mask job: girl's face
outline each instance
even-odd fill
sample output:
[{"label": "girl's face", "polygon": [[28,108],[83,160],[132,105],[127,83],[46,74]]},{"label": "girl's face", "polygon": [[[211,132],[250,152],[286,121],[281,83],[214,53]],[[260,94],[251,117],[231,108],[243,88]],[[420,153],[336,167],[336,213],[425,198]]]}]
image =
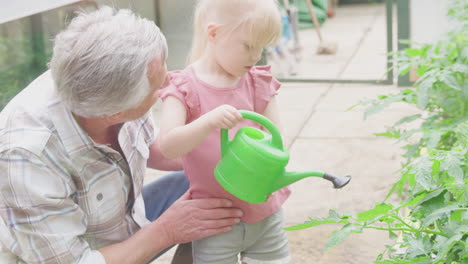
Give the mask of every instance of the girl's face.
[{"label": "girl's face", "polygon": [[241,77],[253,66],[259,61],[264,47],[255,46],[254,40],[250,38],[246,30],[241,27],[228,33],[216,33],[215,40],[213,44],[214,52],[214,56],[217,64],[228,74],[237,77]]}]

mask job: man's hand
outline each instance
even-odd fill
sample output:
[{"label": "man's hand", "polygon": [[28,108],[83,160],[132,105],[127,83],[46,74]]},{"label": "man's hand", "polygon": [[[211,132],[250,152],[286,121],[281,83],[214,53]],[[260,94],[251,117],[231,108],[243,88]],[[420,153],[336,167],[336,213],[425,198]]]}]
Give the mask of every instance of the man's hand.
[{"label": "man's hand", "polygon": [[207,122],[210,124],[210,128],[213,129],[219,128],[230,129],[236,126],[239,122],[243,120],[242,115],[238,112],[236,108],[226,104],[218,107],[205,114],[202,118],[206,118]]},{"label": "man's hand", "polygon": [[231,230],[233,225],[239,223],[242,215],[242,210],[232,207],[232,202],[226,199],[222,199],[214,198],[206,199],[190,200],[190,194],[187,192],[178,200],[164,213],[154,221],[162,225],[168,239],[174,244],[184,243],[214,235],[227,232]]}]

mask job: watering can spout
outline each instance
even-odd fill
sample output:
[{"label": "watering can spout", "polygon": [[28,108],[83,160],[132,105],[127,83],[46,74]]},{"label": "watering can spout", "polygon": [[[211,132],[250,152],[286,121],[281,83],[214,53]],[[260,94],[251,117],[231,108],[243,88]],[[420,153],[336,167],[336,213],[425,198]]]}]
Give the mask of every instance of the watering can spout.
[{"label": "watering can spout", "polygon": [[285,172],[283,176],[276,182],[274,188],[274,192],[306,177],[319,177],[331,181],[333,184],[334,188],[340,188],[348,184],[351,179],[351,176],[336,176],[320,171],[310,171],[298,172],[292,171],[294,172]]}]

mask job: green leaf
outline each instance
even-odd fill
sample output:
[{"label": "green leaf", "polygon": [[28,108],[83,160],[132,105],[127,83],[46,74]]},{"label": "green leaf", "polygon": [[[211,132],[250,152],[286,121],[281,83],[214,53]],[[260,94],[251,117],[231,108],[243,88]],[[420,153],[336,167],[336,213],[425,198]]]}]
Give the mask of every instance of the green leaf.
[{"label": "green leaf", "polygon": [[339,230],[333,231],[326,243],[326,249],[328,249],[336,245],[342,241],[346,238],[352,233],[358,233],[362,232],[362,227],[355,226],[351,224],[346,224],[348,225],[343,226],[343,228]]},{"label": "green leaf", "polygon": [[448,86],[456,90],[461,90],[461,88],[459,84],[455,78],[455,77],[449,74],[444,74],[443,76],[442,74],[441,81],[442,81]]},{"label": "green leaf", "polygon": [[456,184],[458,185],[462,185],[464,182],[465,173],[461,167],[462,166],[455,165],[454,166],[450,166],[448,169],[448,174],[454,178]]},{"label": "green leaf", "polygon": [[414,93],[414,90],[410,89],[406,89],[400,92],[402,93],[400,94],[407,95]]},{"label": "green leaf", "polygon": [[341,216],[335,211],[331,209],[329,211],[329,216],[326,218],[329,220],[333,220],[338,222],[342,220],[342,216]]},{"label": "green leaf", "polygon": [[447,170],[449,176],[453,177],[456,183],[460,185],[463,184],[465,173],[461,167],[461,165],[463,165],[462,161],[462,157],[460,153],[456,151],[449,151],[447,152],[439,152],[438,156],[436,158],[440,160],[441,160],[441,170]]},{"label": "green leaf", "polygon": [[441,136],[442,132],[437,130],[431,130],[428,134],[427,148],[428,147],[430,149],[436,148],[441,138]]},{"label": "green leaf", "polygon": [[413,164],[411,171],[411,173],[415,174],[415,178],[418,184],[422,186],[425,190],[430,190],[432,186],[434,183],[434,181],[431,176],[432,167],[433,161],[431,160],[427,157],[421,157],[416,160],[415,164]]},{"label": "green leaf", "polygon": [[424,75],[427,71],[428,70],[428,66],[426,65],[421,65],[416,71],[416,73],[420,76]]},{"label": "green leaf", "polygon": [[452,69],[454,72],[458,72],[467,74],[468,72],[468,65],[460,63],[454,63],[456,64],[452,65]]},{"label": "green leaf", "polygon": [[419,56],[421,55],[421,51],[418,49],[405,49],[406,56],[407,54],[410,57],[414,57]]},{"label": "green leaf", "polygon": [[408,251],[409,257],[414,258],[423,255],[428,256],[428,247],[427,242],[420,238],[418,239],[413,237],[409,235],[410,236],[406,236],[406,241],[407,239],[409,246]]},{"label": "green leaf", "polygon": [[440,164],[441,164],[439,160],[433,160],[434,162],[432,168],[432,173],[435,174],[439,174],[440,172]]},{"label": "green leaf", "polygon": [[457,138],[458,136],[459,141],[463,141],[468,142],[468,120],[457,125],[455,131],[457,134]]},{"label": "green leaf", "polygon": [[392,128],[388,128],[386,132],[380,133],[374,133],[374,135],[389,138],[400,138],[400,131],[397,130],[391,127]]},{"label": "green leaf", "polygon": [[397,234],[396,234],[392,231],[390,229],[389,234],[389,239],[392,239],[393,240],[397,238],[398,237]]},{"label": "green leaf", "polygon": [[346,238],[351,234],[351,233],[352,232],[347,229],[343,230],[343,229],[341,230],[333,231],[333,233],[332,233],[327,241],[326,246],[325,248],[328,249],[336,245]]},{"label": "green leaf", "polygon": [[[457,234],[463,234],[463,233],[468,235],[468,220],[462,220],[461,222],[455,221],[448,221],[441,225],[440,226],[441,231],[443,232],[449,237],[453,236]],[[455,210],[457,211],[452,211],[454,212],[458,212],[463,210]]]},{"label": "green leaf", "polygon": [[409,64],[402,64],[398,65],[401,66],[397,69],[399,69],[399,75],[403,76],[407,74],[411,69],[411,65]]},{"label": "green leaf", "polygon": [[437,76],[439,75],[439,70],[437,69],[433,69],[428,71],[415,82],[415,86],[419,87],[420,88],[431,88],[437,80]]},{"label": "green leaf", "polygon": [[434,191],[433,193],[429,194],[425,197],[419,201],[418,206],[413,209],[412,214],[418,214],[422,215],[418,218],[421,218],[437,210],[446,206],[446,202],[444,197],[447,192],[444,188],[442,191]]},{"label": "green leaf", "polygon": [[436,210],[431,213],[422,219],[422,228],[426,228],[428,226],[432,224],[437,220],[441,219],[441,218],[446,216],[454,210],[459,208],[458,205],[450,205]]},{"label": "green leaf", "polygon": [[377,261],[373,263],[378,264],[391,264],[402,263],[400,262],[396,262],[389,260],[384,260],[382,261]]},{"label": "green leaf", "polygon": [[458,211],[453,211],[450,217],[451,220],[454,221],[461,222],[462,220],[462,216],[463,212],[460,210],[456,210]]},{"label": "green leaf", "polygon": [[366,221],[371,220],[379,216],[386,214],[389,210],[393,209],[393,205],[384,203],[379,203],[374,206],[374,208],[366,211],[361,212],[357,214],[357,221]]},{"label": "green leaf", "polygon": [[[403,132],[400,136],[401,139],[404,140],[408,139],[409,138],[415,134],[416,133],[420,132],[421,131],[417,129],[413,129],[411,130],[407,130]],[[418,147],[416,146],[417,149],[415,151],[417,152],[418,151]]]},{"label": "green leaf", "polygon": [[462,89],[462,93],[464,97],[468,97],[468,82],[464,82],[466,83],[463,83]]},{"label": "green leaf", "polygon": [[369,116],[373,115],[381,111],[385,108],[387,107],[387,105],[379,103],[376,103],[365,109],[364,116],[365,121]]},{"label": "green leaf", "polygon": [[420,200],[418,204],[421,204],[426,202],[432,199],[437,197],[442,196],[445,194],[446,190],[444,189],[436,189],[438,190],[429,191],[427,195],[423,196],[425,197],[421,199]]},{"label": "green leaf", "polygon": [[309,228],[315,226],[317,226],[309,222],[304,222],[306,223],[296,225],[294,226],[284,228],[284,230],[289,231],[295,231],[304,229]]},{"label": "green leaf", "polygon": [[[402,95],[400,94],[392,94],[394,95],[389,95],[384,98],[385,99],[378,100],[364,101],[365,105],[370,104],[372,105],[365,109],[364,115],[364,119],[374,114],[379,112],[387,107],[391,104],[402,100]],[[379,96],[379,98],[383,98],[383,96]]]},{"label": "green leaf", "polygon": [[396,190],[399,195],[401,195],[403,188],[406,182],[406,180],[408,176],[409,175],[404,173],[397,182],[393,184],[391,188],[388,192],[384,200],[385,201],[387,201],[394,192]]},{"label": "green leaf", "polygon": [[429,101],[428,90],[428,88],[426,87],[421,87],[418,89],[417,96],[417,106],[422,109],[425,109]]},{"label": "green leaf", "polygon": [[454,236],[453,236],[442,243],[438,245],[436,245],[437,250],[438,248],[438,253],[435,255],[437,256],[434,260],[434,262],[439,262],[437,261],[441,260],[446,257],[447,252],[448,253],[455,243],[457,243],[463,236],[462,234],[458,234]]},{"label": "green leaf", "polygon": [[[296,225],[294,226],[284,228],[284,230],[289,231],[294,231],[308,228],[320,225],[328,224],[343,223],[347,223],[349,222],[345,219],[349,217],[348,216],[344,216],[340,217],[335,211],[336,216],[338,216],[339,217],[332,216],[334,217],[319,219],[314,219],[310,218],[310,220],[305,222],[306,223]],[[333,212],[335,212],[333,210],[329,210]]]},{"label": "green leaf", "polygon": [[409,197],[407,202],[405,203],[400,207],[409,206],[413,206],[420,202],[423,199],[428,196],[428,192],[427,191],[423,191],[422,193],[414,195]]},{"label": "green leaf", "polygon": [[403,118],[402,118],[394,124],[394,126],[398,126],[405,123],[411,122],[417,119],[421,118],[421,114],[414,114],[416,115],[407,116]]}]

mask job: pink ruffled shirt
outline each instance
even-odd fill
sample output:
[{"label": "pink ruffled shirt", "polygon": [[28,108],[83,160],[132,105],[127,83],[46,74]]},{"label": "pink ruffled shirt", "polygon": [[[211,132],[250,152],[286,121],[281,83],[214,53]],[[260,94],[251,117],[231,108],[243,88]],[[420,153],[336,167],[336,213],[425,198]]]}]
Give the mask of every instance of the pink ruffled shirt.
[{"label": "pink ruffled shirt", "polygon": [[[179,99],[184,105],[187,112],[187,123],[192,122],[202,115],[223,104],[228,104],[240,110],[248,110],[263,113],[266,107],[281,85],[270,73],[270,66],[255,66],[239,80],[237,84],[231,87],[225,87],[221,88],[213,86],[197,78],[193,68],[190,66],[184,70],[174,71],[168,73],[169,84],[158,93],[163,100],[169,96]],[[290,194],[289,188],[284,188],[272,194],[266,202],[261,204],[254,204],[243,201],[225,191],[215,178],[213,171],[220,159],[220,129],[212,132],[205,140],[189,153],[182,157],[184,171],[190,182],[191,195],[193,199],[216,197],[229,198],[235,205],[243,210],[244,214],[242,221],[249,223],[255,223],[273,214],[279,210]],[[259,124],[245,119],[234,128],[229,131],[230,139],[234,136],[238,129],[245,126],[260,128]]]}]

